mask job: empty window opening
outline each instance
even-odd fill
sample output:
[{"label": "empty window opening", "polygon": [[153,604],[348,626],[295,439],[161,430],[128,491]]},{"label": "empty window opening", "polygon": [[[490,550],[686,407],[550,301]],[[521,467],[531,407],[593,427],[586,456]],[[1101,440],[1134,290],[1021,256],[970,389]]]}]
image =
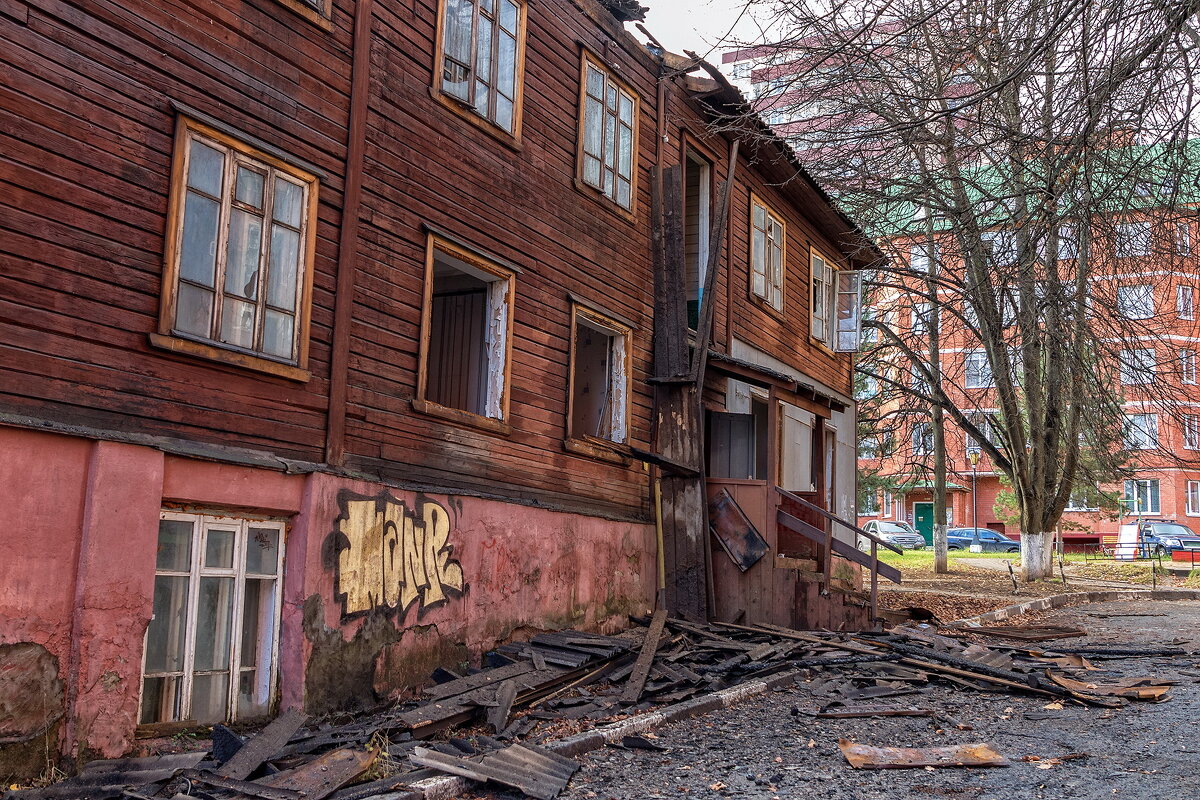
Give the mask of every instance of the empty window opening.
[{"label": "empty window opening", "polygon": [[710,245],[711,211],[711,165],[689,150],[685,166],[685,207],[684,226],[685,276],[687,291],[687,314],[689,327],[695,329],[698,324]]},{"label": "empty window opening", "polygon": [[751,413],[709,412],[708,436],[706,442],[709,452],[709,476],[715,478],[768,480],[768,449],[769,445],[768,406],[765,400],[755,396],[751,398]]},{"label": "empty window opening", "polygon": [[575,317],[570,427],[569,436],[577,438],[594,438],[623,443],[627,438],[627,378],[626,369],[627,331],[589,314],[577,311]]},{"label": "empty window opening", "polygon": [[283,523],[164,512],[160,518],[152,618],[145,637],[142,696],[139,720],[141,724],[186,720],[204,724],[268,715],[274,683],[279,611],[279,585]]},{"label": "empty window opening", "polygon": [[431,280],[432,286],[428,311],[428,335],[424,399],[438,405],[496,419],[504,417],[505,366],[508,329],[510,280],[485,270],[441,249],[434,252]]}]

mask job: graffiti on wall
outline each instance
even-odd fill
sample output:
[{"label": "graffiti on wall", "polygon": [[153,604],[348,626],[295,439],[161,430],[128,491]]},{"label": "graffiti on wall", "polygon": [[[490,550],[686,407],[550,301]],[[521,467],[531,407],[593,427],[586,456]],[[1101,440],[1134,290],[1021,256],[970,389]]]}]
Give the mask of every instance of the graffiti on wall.
[{"label": "graffiti on wall", "polygon": [[458,561],[454,560],[449,538],[453,526],[450,513],[441,505],[418,495],[412,506],[385,493],[373,497],[342,490],[338,498],[340,513],[336,520],[332,536],[335,561],[335,592],[342,603],[343,617],[374,611],[403,613],[417,603],[421,612],[445,603],[450,598],[460,596],[465,590],[463,571]]}]

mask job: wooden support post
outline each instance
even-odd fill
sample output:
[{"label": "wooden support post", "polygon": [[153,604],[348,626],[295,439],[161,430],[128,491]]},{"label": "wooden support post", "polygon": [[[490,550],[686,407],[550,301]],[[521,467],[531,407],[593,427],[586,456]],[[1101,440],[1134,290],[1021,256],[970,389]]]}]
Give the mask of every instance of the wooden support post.
[{"label": "wooden support post", "polygon": [[870,593],[870,610],[871,616],[870,623],[873,627],[878,614],[878,561],[877,552],[878,546],[876,542],[872,540],[871,545]]}]

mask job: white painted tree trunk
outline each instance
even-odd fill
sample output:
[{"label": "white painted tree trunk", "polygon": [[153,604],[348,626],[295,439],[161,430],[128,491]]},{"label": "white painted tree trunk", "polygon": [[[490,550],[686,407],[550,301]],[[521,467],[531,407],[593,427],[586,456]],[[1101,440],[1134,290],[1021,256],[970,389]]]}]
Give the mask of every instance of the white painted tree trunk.
[{"label": "white painted tree trunk", "polygon": [[1052,576],[1052,550],[1054,542],[1054,532],[1044,532],[1042,533],[1023,533],[1021,537],[1022,546],[1021,553],[1021,578],[1025,581],[1034,581]]}]

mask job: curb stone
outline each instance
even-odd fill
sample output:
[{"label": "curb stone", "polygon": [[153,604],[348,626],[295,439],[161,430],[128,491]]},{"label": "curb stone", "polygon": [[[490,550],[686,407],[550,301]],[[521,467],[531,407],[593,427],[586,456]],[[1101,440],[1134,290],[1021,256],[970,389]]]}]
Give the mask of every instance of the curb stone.
[{"label": "curb stone", "polygon": [[[541,745],[547,749],[568,757],[578,756],[617,741],[624,736],[650,731],[663,725],[731,706],[743,700],[781,688],[804,674],[804,670],[792,670],[761,680],[744,683],[606,725],[561,740]],[[477,782],[458,777],[431,777],[411,784],[408,791],[418,793],[426,800],[450,800],[474,788]],[[399,792],[394,795],[381,795],[380,800],[390,797],[407,798],[413,795]]]},{"label": "curb stone", "polygon": [[1067,606],[1097,602],[1153,600],[1165,601],[1182,600],[1200,600],[1200,590],[1111,590],[1107,591],[1073,592],[1055,595],[1031,600],[971,617],[961,619],[946,623],[946,627],[973,627],[1004,620],[1031,612],[1044,611]]}]

